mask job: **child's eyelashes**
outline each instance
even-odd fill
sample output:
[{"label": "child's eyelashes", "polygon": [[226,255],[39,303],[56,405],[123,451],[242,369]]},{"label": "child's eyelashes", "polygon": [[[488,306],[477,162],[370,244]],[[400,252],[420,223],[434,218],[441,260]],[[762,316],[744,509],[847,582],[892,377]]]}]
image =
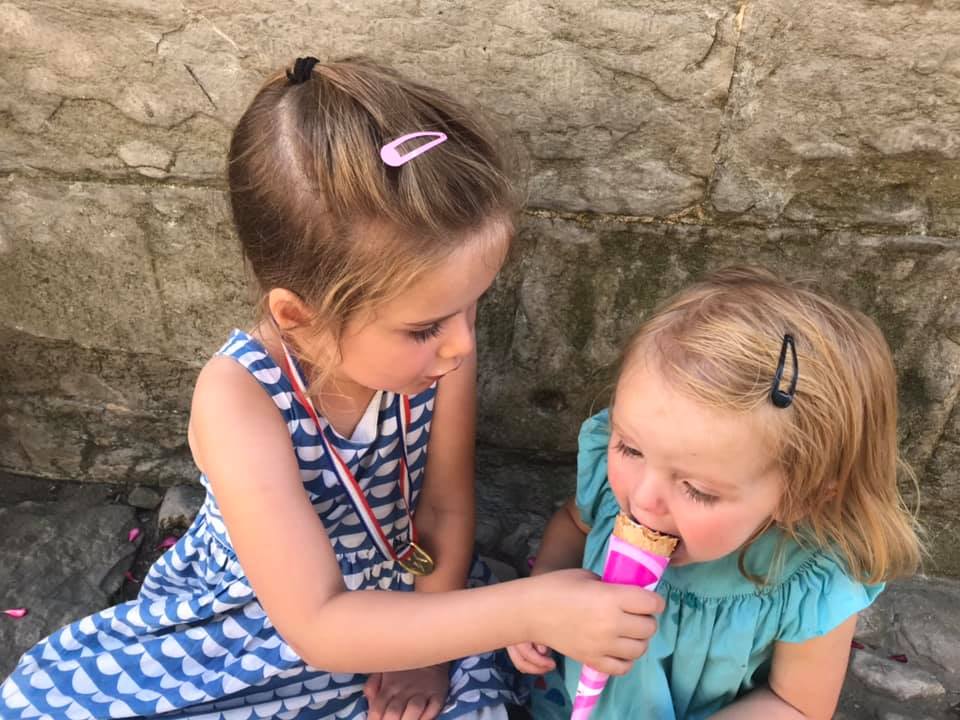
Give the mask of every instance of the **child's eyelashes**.
[{"label": "child's eyelashes", "polygon": [[622,440],[618,440],[616,448],[622,455],[632,458],[642,458],[643,454],[642,452],[626,445]]},{"label": "child's eyelashes", "polygon": [[715,503],[720,499],[717,496],[702,492],[693,486],[688,482],[684,481],[682,484],[685,492],[694,501],[707,505],[711,505]]},{"label": "child's eyelashes", "polygon": [[430,339],[437,337],[440,333],[442,328],[440,323],[434,323],[428,327],[418,330],[409,331],[410,336],[416,341],[422,343],[426,342]]}]

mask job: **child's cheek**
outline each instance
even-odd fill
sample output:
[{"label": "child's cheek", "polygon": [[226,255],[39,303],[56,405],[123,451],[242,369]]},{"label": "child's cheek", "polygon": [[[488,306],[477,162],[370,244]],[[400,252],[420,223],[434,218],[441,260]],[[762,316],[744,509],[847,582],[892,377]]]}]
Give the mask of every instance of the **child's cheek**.
[{"label": "child's cheek", "polygon": [[625,500],[629,492],[623,470],[620,466],[619,459],[614,451],[608,452],[608,481],[615,496],[621,507],[624,507]]}]

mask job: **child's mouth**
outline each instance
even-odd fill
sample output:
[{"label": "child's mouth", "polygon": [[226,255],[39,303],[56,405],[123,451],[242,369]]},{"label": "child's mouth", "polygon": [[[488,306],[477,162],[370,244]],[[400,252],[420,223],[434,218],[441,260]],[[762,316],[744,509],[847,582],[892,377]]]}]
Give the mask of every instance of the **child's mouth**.
[{"label": "child's mouth", "polygon": [[637,519],[636,516],[629,512],[627,514],[631,521],[637,525],[643,526],[649,530],[664,536],[676,539],[677,541],[677,548],[679,548],[683,541],[679,535],[663,531],[656,528]]}]

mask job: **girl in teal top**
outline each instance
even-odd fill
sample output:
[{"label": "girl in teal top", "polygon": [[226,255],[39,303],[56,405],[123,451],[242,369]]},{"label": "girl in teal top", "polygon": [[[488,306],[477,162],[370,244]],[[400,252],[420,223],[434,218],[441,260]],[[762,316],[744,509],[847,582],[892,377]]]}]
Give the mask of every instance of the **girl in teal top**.
[{"label": "girl in teal top", "polygon": [[[577,497],[556,514],[547,529],[533,574],[580,565],[601,574],[615,516],[623,510],[645,526],[680,539],[657,591],[665,603],[662,613],[648,617],[650,637],[643,656],[634,663],[612,657],[604,671],[613,671],[592,717],[667,720],[691,718],[830,718],[835,708],[845,673],[858,612],[870,605],[890,578],[912,572],[919,559],[919,541],[897,489],[896,383],[889,349],[876,325],[862,314],[758,269],[731,267],[686,290],[658,309],[625,346],[611,407],[584,422],[579,438]],[[532,710],[535,719],[568,718],[580,671],[578,662],[562,657],[558,667],[545,645],[525,644],[508,648],[514,663],[523,672],[548,675],[536,682]],[[640,641],[624,637],[621,657],[636,655]]]}]

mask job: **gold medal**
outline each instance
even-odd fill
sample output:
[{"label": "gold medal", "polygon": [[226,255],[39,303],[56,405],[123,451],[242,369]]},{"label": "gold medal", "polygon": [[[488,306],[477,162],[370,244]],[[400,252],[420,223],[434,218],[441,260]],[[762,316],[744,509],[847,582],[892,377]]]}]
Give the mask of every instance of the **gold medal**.
[{"label": "gold medal", "polygon": [[431,556],[421,547],[418,544],[411,542],[409,546],[411,551],[405,559],[397,559],[397,563],[406,571],[416,576],[425,576],[431,574],[435,568],[435,562]]}]

